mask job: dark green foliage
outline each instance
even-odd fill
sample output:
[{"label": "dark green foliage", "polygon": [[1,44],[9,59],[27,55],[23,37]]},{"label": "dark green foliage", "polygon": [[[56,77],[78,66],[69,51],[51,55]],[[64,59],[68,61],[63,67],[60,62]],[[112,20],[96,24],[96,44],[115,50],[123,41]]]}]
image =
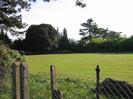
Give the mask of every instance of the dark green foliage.
[{"label": "dark green foliage", "polygon": [[39,25],[31,25],[28,29],[26,33],[26,37],[24,42],[26,47],[26,50],[30,51],[41,52],[47,51],[54,50],[58,48],[58,41],[57,32],[54,27],[48,24],[41,24]]},{"label": "dark green foliage", "polygon": [[108,30],[109,29],[99,28],[98,25],[93,21],[94,20],[90,18],[90,19],[87,20],[87,22],[81,24],[82,27],[85,27],[82,29],[80,29],[80,35],[84,36],[82,38],[82,40],[86,43],[91,43],[92,39],[92,38],[96,38],[109,39],[117,39],[121,37],[120,33],[121,35],[121,32],[117,32]]},{"label": "dark green foliage", "polygon": [[127,41],[129,40],[123,40],[126,38],[122,37],[121,36],[121,32],[117,32],[102,28],[99,28],[97,24],[92,20],[94,19],[88,19],[86,23],[82,23],[81,26],[85,28],[81,29],[80,30],[80,35],[82,35],[83,36],[80,41],[79,44],[80,49],[85,52],[108,52],[112,51],[110,52],[115,51],[127,51],[123,45],[126,42],[128,42],[132,40]]},{"label": "dark green foliage", "polygon": [[94,23],[92,19],[88,19],[86,23],[83,23],[80,25],[84,27],[84,29],[80,29],[80,35],[85,36],[81,39],[87,43],[88,41],[91,42],[92,37],[96,37],[97,33],[98,27],[95,22]]},{"label": "dark green foliage", "polygon": [[0,40],[4,42],[2,43],[9,44],[10,46],[11,42],[11,38],[10,40],[9,37],[8,38],[7,33],[4,33],[3,29],[1,29],[0,34]]},{"label": "dark green foliage", "polygon": [[25,46],[24,42],[25,44],[25,40],[17,39],[19,40],[15,40],[12,45],[12,48],[18,50],[25,50]]},{"label": "dark green foliage", "polygon": [[133,36],[132,36],[128,38],[123,40],[121,43],[121,44],[125,50],[129,51],[133,51]]},{"label": "dark green foliage", "polygon": [[77,42],[73,39],[69,39],[69,48],[72,52],[73,51],[77,52],[79,50],[77,49],[78,45]]},{"label": "dark green foliage", "polygon": [[15,33],[15,29],[17,28],[19,29],[25,27],[26,25],[27,24],[23,23],[22,22],[21,10],[24,9],[29,10],[29,7],[30,5],[27,0],[1,0],[0,3],[0,28],[4,28],[2,29],[7,30],[11,32],[11,33]]},{"label": "dark green foliage", "polygon": [[55,28],[50,25],[47,24],[35,25],[30,26],[26,33],[26,38],[23,40],[15,40],[12,47],[15,49],[20,50],[43,53],[62,53],[81,52],[130,52],[128,51],[132,52],[133,50],[133,37],[126,38],[121,36],[121,32],[117,32],[102,28],[99,28],[97,24],[91,19],[89,19],[88,18],[87,23],[80,24],[84,27],[85,27],[84,29],[80,29],[80,35],[84,36],[78,41],[73,40],[68,38],[67,33],[67,31],[64,27],[63,33],[59,33],[59,29],[55,30]]},{"label": "dark green foliage", "polygon": [[62,50],[68,50],[69,48],[69,41],[66,28],[64,28],[63,31],[64,32],[60,34],[59,41],[59,48],[57,49]]},{"label": "dark green foliage", "polygon": [[133,39],[131,36],[130,38],[126,38],[112,39],[108,39],[96,38],[92,38],[91,43],[86,43],[86,42],[82,40],[78,41],[71,41],[70,44],[70,50],[73,52],[132,52],[133,50]]}]

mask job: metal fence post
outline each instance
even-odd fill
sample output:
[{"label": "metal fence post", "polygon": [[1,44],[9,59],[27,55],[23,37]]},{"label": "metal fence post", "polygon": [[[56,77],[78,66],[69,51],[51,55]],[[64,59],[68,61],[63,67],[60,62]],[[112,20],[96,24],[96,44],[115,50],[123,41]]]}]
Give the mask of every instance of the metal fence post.
[{"label": "metal fence post", "polygon": [[99,65],[97,65],[96,70],[96,99],[99,99],[99,86],[100,74],[100,70]]},{"label": "metal fence post", "polygon": [[57,89],[56,83],[55,72],[55,66],[53,65],[50,66],[50,70],[51,84],[51,89],[52,99],[62,99],[62,95],[60,91],[58,90]]},{"label": "metal fence post", "polygon": [[12,98],[15,99],[20,99],[20,95],[19,86],[19,78],[18,80],[19,73],[18,68],[14,62],[11,67],[12,67],[12,84],[13,90],[12,88],[13,96]]},{"label": "metal fence post", "polygon": [[20,99],[29,99],[29,95],[28,84],[28,70],[27,66],[22,63],[20,65]]}]

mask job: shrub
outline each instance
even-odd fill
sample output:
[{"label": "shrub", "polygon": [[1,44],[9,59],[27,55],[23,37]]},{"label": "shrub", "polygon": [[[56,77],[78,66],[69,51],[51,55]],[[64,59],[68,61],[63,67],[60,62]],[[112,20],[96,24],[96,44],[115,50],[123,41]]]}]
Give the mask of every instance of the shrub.
[{"label": "shrub", "polygon": [[0,73],[2,76],[3,79],[4,77],[4,76],[8,70],[8,66],[10,68],[12,64],[13,63],[17,61],[21,61],[19,62],[25,61],[25,60],[24,56],[20,55],[18,51],[12,50],[8,47],[5,45],[0,41]]}]

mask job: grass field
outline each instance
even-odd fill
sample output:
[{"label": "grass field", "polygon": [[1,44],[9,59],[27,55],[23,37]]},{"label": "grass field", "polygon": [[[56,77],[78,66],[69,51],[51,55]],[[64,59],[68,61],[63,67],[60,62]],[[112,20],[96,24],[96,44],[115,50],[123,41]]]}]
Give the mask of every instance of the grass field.
[{"label": "grass field", "polygon": [[93,80],[95,77],[95,69],[97,64],[99,64],[101,69],[101,78],[103,79],[109,77],[116,79],[128,81],[131,83],[133,83],[133,54],[131,53],[117,53],[112,54],[108,53],[98,53],[94,54],[56,54],[38,55],[32,55],[26,56],[28,65],[29,65],[29,69],[30,73],[34,74],[36,73],[45,72],[43,73],[49,72],[49,66],[52,64],[56,66],[56,72],[60,74],[66,74],[83,77],[91,77]]}]

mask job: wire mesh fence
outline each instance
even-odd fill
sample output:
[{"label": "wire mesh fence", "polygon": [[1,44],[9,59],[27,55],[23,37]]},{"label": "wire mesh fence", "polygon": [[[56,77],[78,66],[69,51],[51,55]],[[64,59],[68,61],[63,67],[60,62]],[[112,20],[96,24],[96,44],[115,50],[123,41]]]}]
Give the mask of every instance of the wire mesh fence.
[{"label": "wire mesh fence", "polygon": [[77,76],[78,77],[73,77],[69,76],[63,77],[59,76],[58,80],[59,78],[57,85],[58,83],[58,89],[62,92],[63,98],[64,99],[96,99],[95,92],[94,94],[95,86],[95,79],[87,78],[89,79],[84,79]]},{"label": "wire mesh fence", "polygon": [[31,74],[29,76],[29,89],[30,99],[51,99],[51,89],[50,82],[50,78],[48,74],[33,74],[35,75]]},{"label": "wire mesh fence", "polygon": [[0,66],[0,99],[12,99],[12,68],[10,67],[6,67],[6,68],[2,66]]},{"label": "wire mesh fence", "polygon": [[[33,99],[37,99],[35,98],[42,99],[51,99],[52,96],[54,93],[54,97],[56,98],[52,98],[53,99],[133,99],[133,86],[124,81],[122,81],[114,80],[110,78],[106,78],[106,79],[102,81],[98,80],[99,79],[96,75],[96,78],[84,77],[86,78],[75,76],[74,76],[59,74],[57,72],[57,74],[50,76],[50,74],[43,74],[31,75],[30,78],[30,86],[32,86],[30,89],[30,98]],[[100,73],[97,75],[100,76]],[[50,80],[53,79],[53,81]],[[52,86],[50,85],[53,84]],[[53,89],[53,93],[52,92]]]},{"label": "wire mesh fence", "polygon": [[[96,99],[95,96],[94,90],[95,88],[95,80],[93,79],[88,79],[88,80],[77,77],[70,76],[66,75],[56,74],[56,89],[54,89],[60,91],[61,95],[63,96],[60,96],[64,99]],[[51,91],[51,82],[49,74],[41,74],[37,75],[30,75],[29,83],[30,89],[30,99],[51,99],[52,96]],[[58,96],[58,93],[57,94]]]},{"label": "wire mesh fence", "polygon": [[[95,78],[93,79],[85,79],[73,76],[74,77],[66,75],[56,74],[57,75],[56,78],[57,89],[55,90],[59,90],[61,92],[63,99],[97,99],[96,96],[97,92],[96,91],[96,82]],[[133,86],[125,82],[121,81],[119,81],[115,80],[108,78],[101,82],[100,83],[98,88],[99,92],[98,94],[100,99],[133,99]],[[51,99],[52,96],[51,91],[51,83],[49,74],[41,74],[37,75],[30,75],[29,84],[30,82],[30,99]]]},{"label": "wire mesh fence", "polygon": [[112,97],[115,99],[132,99],[133,97],[133,85],[126,83],[128,82],[122,81],[114,80],[110,78],[106,78],[103,82],[101,82],[98,89],[99,89],[100,94],[102,94],[108,98],[112,99]]},{"label": "wire mesh fence", "polygon": [[[4,73],[5,70],[1,68],[0,71],[2,71],[0,76],[1,77],[0,82],[0,99],[16,99],[16,97],[20,97],[17,99],[133,99],[133,85],[128,83],[128,82],[116,80],[109,78],[103,79],[105,80],[100,80],[100,70],[98,69],[96,69],[96,73],[95,77],[89,76],[84,77],[82,76],[80,77],[76,75],[70,75],[55,73],[55,68],[50,68],[50,72],[48,73],[29,74],[27,79],[27,73],[21,71],[19,74],[17,71],[24,70],[26,69],[19,68],[21,69],[17,69],[17,67],[14,67],[16,71],[16,76],[13,77],[14,71],[12,68],[13,67],[9,67],[4,69],[9,72]],[[14,92],[16,96],[14,97]],[[15,80],[18,79],[19,79],[19,81]],[[26,96],[24,95],[28,95],[28,97]],[[4,74],[4,75],[2,74],[3,72]],[[13,78],[16,77],[15,79]],[[14,84],[15,82],[15,86]]]}]

